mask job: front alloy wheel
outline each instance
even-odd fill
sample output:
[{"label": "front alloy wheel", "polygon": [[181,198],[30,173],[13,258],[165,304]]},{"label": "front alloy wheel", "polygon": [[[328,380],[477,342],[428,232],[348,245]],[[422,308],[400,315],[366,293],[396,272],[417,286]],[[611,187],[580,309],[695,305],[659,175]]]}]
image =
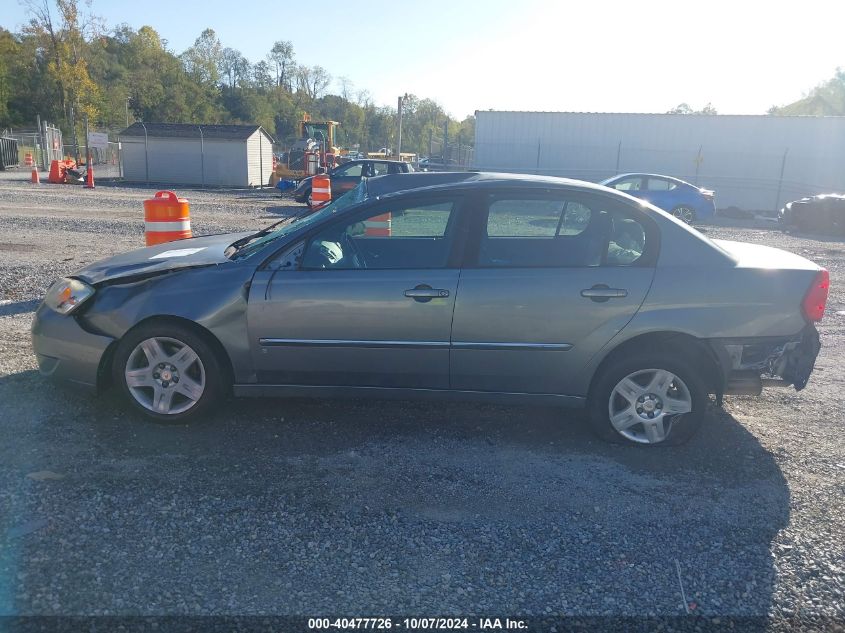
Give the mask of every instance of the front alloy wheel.
[{"label": "front alloy wheel", "polygon": [[663,442],[671,433],[673,424],[680,416],[692,411],[692,397],[689,389],[682,379],[671,372],[661,369],[645,369],[631,373],[618,382],[611,392],[608,405],[609,418],[613,427],[622,437],[633,442],[645,444],[655,444]]},{"label": "front alloy wheel", "polygon": [[199,402],[206,388],[206,378],[204,365],[196,352],[188,345],[176,339],[167,337],[151,337],[140,342],[129,355],[124,372],[125,383],[131,396],[144,408],[159,415],[174,415],[186,412]]},{"label": "front alloy wheel", "polygon": [[163,422],[180,422],[200,418],[204,412],[210,411],[218,400],[229,392],[231,384],[231,371],[224,353],[208,335],[204,335],[197,328],[181,323],[163,320],[157,320],[136,327],[125,335],[118,344],[112,364],[113,380],[122,390],[132,405],[148,416]]}]

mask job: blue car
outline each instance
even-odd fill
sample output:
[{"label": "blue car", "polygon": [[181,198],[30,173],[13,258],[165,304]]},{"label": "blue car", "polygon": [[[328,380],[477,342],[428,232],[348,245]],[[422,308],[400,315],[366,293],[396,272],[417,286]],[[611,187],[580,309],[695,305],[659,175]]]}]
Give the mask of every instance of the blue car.
[{"label": "blue car", "polygon": [[647,201],[661,209],[665,210],[684,222],[690,224],[698,220],[710,220],[715,214],[714,191],[701,188],[679,179],[663,175],[640,173],[628,173],[615,176],[599,183],[606,186]]}]

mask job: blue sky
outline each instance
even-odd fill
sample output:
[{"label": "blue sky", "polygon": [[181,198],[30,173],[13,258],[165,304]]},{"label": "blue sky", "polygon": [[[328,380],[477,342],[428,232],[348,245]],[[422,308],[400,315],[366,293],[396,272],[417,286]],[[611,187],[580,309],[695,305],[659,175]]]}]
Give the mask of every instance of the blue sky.
[{"label": "blue sky", "polygon": [[[147,24],[155,28],[176,53],[187,48],[205,27],[214,28],[224,45],[236,48],[253,62],[263,59],[276,39],[292,40],[299,63],[323,65],[334,77],[348,76],[358,90],[367,89],[378,104],[394,104],[398,95],[408,92],[438,100],[453,116],[462,117],[480,109],[662,112],[684,101],[698,108],[711,101],[721,113],[764,113],[769,106],[794,101],[845,63],[840,30],[845,18],[844,2],[809,2],[778,7],[775,3],[752,0],[712,0],[708,3],[665,0],[568,2],[548,0],[336,0],[325,2],[182,0],[93,0],[91,9],[111,26],[124,22],[135,28]],[[1,0],[0,26],[16,31],[26,20],[26,8],[16,0]]]}]

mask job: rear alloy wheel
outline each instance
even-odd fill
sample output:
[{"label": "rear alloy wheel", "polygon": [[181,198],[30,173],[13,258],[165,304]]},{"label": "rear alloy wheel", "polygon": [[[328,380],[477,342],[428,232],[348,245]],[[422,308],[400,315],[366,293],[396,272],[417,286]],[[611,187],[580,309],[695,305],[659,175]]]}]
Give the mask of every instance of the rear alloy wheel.
[{"label": "rear alloy wheel", "polygon": [[591,392],[590,410],[592,428],[605,440],[643,445],[680,444],[689,439],[702,423],[707,402],[707,394],[695,370],[682,361],[666,356],[650,354],[638,356],[606,368],[596,380],[595,388]]},{"label": "rear alloy wheel", "polygon": [[675,208],[672,212],[673,216],[688,224],[692,224],[696,217],[696,213],[692,208],[684,206],[680,206]]},{"label": "rear alloy wheel", "polygon": [[214,352],[205,340],[184,326],[163,324],[150,327],[143,326],[125,337],[118,347],[114,366],[115,380],[120,384],[132,403],[148,416],[164,421],[182,421],[209,408],[220,394],[224,392],[226,383],[221,366]]}]

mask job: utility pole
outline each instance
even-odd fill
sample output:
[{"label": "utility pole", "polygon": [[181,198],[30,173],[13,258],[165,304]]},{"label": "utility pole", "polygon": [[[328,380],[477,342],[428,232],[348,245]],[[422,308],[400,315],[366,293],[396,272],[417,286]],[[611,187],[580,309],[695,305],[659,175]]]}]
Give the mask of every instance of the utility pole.
[{"label": "utility pole", "polygon": [[441,149],[441,161],[445,166],[447,154],[448,134],[448,116],[444,121],[443,145]]},{"label": "utility pole", "polygon": [[408,95],[406,92],[405,95],[398,97],[398,127],[397,150],[397,155],[399,160],[401,161],[402,127],[403,108],[404,102],[408,99]]},{"label": "utility pole", "polygon": [[89,143],[89,127],[88,114],[83,112],[83,117],[85,133],[85,144],[86,166],[86,170],[91,170],[91,155]]},{"label": "utility pole", "polygon": [[69,106],[70,122],[73,139],[74,155],[77,165],[80,161],[79,147],[77,133],[75,125],[75,115],[73,105]]},{"label": "utility pole", "polygon": [[125,104],[126,126],[128,129],[129,125],[129,104],[130,98],[128,95],[126,98]]}]

